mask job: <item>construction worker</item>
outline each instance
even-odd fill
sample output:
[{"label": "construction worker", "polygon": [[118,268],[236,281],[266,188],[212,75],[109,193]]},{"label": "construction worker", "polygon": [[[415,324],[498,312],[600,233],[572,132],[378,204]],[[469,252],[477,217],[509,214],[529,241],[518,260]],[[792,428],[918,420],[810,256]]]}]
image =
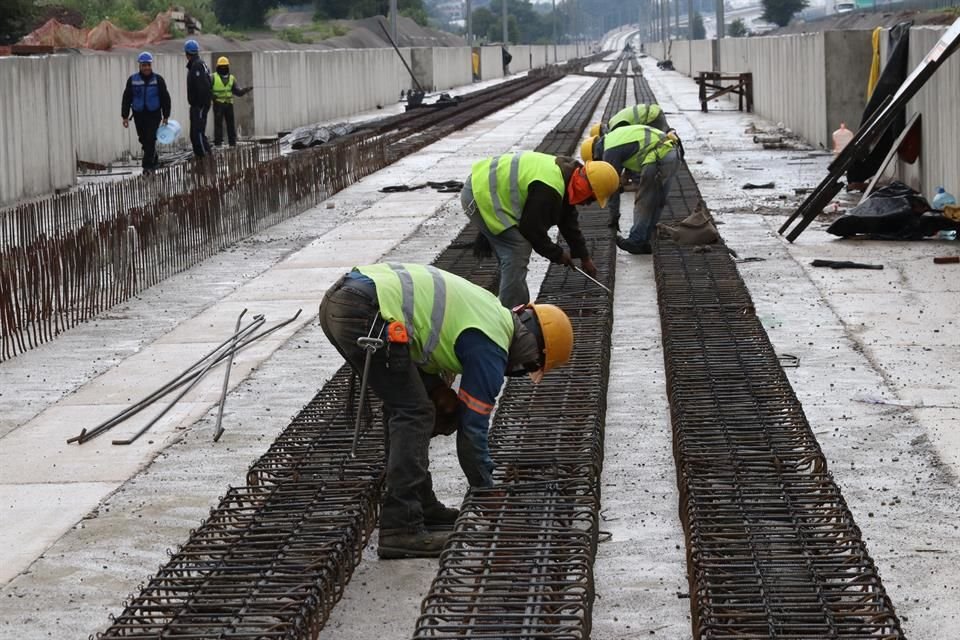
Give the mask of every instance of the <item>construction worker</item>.
[{"label": "construction worker", "polygon": [[459,419],[457,427],[457,456],[471,488],[492,487],[494,466],[488,446],[489,419],[505,377],[529,375],[534,382],[569,360],[574,343],[571,322],[564,312],[553,305],[525,304],[511,311],[503,307],[492,293],[460,277],[431,266],[412,264],[378,264],[353,268],[328,290],[320,306],[319,317],[324,334],[363,380],[366,352],[361,345],[371,338],[385,341],[371,356],[366,376],[370,388],[383,403],[387,438],[386,490],[382,509],[378,553],[381,558],[438,557],[459,512],[442,504],[434,494],[428,456],[430,438],[434,431],[436,391],[450,391],[442,378],[462,374],[459,390]]},{"label": "construction worker", "polygon": [[128,129],[131,110],[143,154],[142,167],[145,174],[151,174],[159,165],[159,158],[156,148],[158,127],[167,122],[171,112],[171,99],[164,79],[152,71],[153,57],[150,52],[141,52],[138,57],[139,71],[128,78],[122,98],[121,112],[123,127]]},{"label": "construction worker", "polygon": [[226,56],[221,56],[217,61],[216,72],[213,76],[212,88],[214,117],[214,146],[221,147],[223,140],[223,121],[226,121],[227,136],[230,147],[236,146],[236,131],[233,104],[233,96],[241,97],[250,92],[253,88],[241,88],[238,84],[235,76],[230,73],[229,60]]},{"label": "construction worker", "polygon": [[184,49],[187,60],[187,94],[190,117],[190,138],[194,154],[198,159],[207,155],[212,151],[206,134],[207,119],[211,103],[212,93],[211,76],[209,68],[199,55],[199,43],[192,39],[185,42]]},{"label": "construction worker", "polygon": [[589,135],[594,136],[601,135],[623,126],[642,125],[650,126],[661,131],[667,131],[668,125],[663,110],[658,104],[637,104],[630,107],[626,107],[615,114],[606,125],[602,123],[596,123],[591,127]]},{"label": "construction worker", "polygon": [[[648,126],[635,125],[620,127],[603,136],[588,137],[581,146],[581,157],[601,159],[611,164],[621,177],[620,182],[625,189],[636,191],[634,211],[634,223],[627,238],[618,236],[617,244],[622,250],[635,254],[652,254],[651,237],[665,205],[671,182],[679,168],[681,156],[677,148],[679,141],[673,129],[667,133]],[[610,199],[610,225],[619,231],[620,199],[618,193]]]},{"label": "construction worker", "polygon": [[[555,263],[573,266],[573,258],[580,258],[582,269],[592,277],[596,277],[596,270],[579,227],[577,205],[590,204],[595,198],[603,207],[620,186],[618,176],[614,168],[603,162],[589,162],[584,165],[571,158],[527,151],[488,158],[475,163],[461,193],[461,202],[465,213],[479,228],[478,244],[490,243],[498,261],[500,273],[499,297],[504,306],[512,308],[530,301],[526,280],[531,249]],[[550,238],[547,231],[555,224],[571,249],[567,252]]]}]

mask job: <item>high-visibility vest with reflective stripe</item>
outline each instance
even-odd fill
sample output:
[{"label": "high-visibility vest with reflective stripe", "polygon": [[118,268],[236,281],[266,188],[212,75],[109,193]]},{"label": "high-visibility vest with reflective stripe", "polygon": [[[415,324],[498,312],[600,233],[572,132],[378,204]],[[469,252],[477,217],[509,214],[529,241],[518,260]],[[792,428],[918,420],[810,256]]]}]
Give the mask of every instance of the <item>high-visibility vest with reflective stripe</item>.
[{"label": "high-visibility vest with reflective stripe", "polygon": [[234,74],[229,75],[225,84],[220,73],[214,73],[212,89],[214,101],[223,104],[231,104],[233,101],[233,95],[232,91],[236,81]]},{"label": "high-visibility vest with reflective stripe", "polygon": [[640,172],[644,166],[654,162],[666,156],[673,148],[673,141],[664,133],[651,127],[640,125],[621,127],[614,130],[604,136],[604,154],[614,148],[635,142],[640,144],[638,151],[623,164],[624,168],[636,172]]},{"label": "high-visibility vest with reflective stripe", "polygon": [[474,197],[481,216],[490,232],[496,235],[518,224],[527,198],[529,186],[533,181],[539,181],[553,188],[562,197],[565,190],[565,182],[555,156],[531,151],[499,155],[477,162],[472,166],[471,183]]},{"label": "high-visibility vest with reflective stripe", "polygon": [[656,120],[662,114],[662,108],[657,104],[636,104],[631,107],[627,107],[619,111],[609,120],[608,125],[609,129],[612,129],[618,125],[622,124],[631,125],[646,125]]},{"label": "high-visibility vest with reflective stripe", "polygon": [[400,321],[406,326],[412,360],[422,369],[430,373],[462,373],[462,365],[455,353],[456,340],[464,330],[478,329],[508,353],[514,332],[514,323],[511,311],[502,306],[496,296],[458,276],[430,266],[414,264],[377,264],[355,268],[361,273],[374,281],[381,314],[387,322]]}]

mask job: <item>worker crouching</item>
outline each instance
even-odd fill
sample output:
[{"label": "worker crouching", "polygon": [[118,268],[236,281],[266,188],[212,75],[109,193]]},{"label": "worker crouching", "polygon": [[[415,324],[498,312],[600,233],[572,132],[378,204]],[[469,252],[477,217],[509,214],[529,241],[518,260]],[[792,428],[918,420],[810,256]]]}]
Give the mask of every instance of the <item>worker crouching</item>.
[{"label": "worker crouching", "polygon": [[[529,261],[532,250],[555,263],[573,266],[573,258],[580,259],[583,270],[593,278],[597,273],[580,228],[576,205],[585,205],[597,200],[602,207],[619,187],[619,178],[614,168],[603,162],[588,162],[584,165],[571,158],[529,151],[525,151],[488,158],[475,163],[461,193],[461,201],[465,214],[478,226],[480,233],[479,242],[489,244],[498,259],[500,280],[499,296],[503,305],[510,308],[529,302],[530,298],[526,281]],[[548,232],[555,225],[570,247],[569,252],[551,239]]]},{"label": "worker crouching", "polygon": [[[509,311],[491,293],[453,274],[428,266],[413,264],[380,264],[356,267],[328,290],[320,306],[320,323],[325,335],[383,403],[387,445],[386,480],[378,552],[381,558],[438,557],[459,512],[442,504],[434,494],[428,460],[429,442],[435,427],[436,410],[433,399],[451,393],[444,380],[461,373],[456,425],[458,460],[472,488],[492,487],[494,465],[489,452],[487,434],[491,414],[506,375],[530,375],[537,383],[545,373],[568,362],[573,346],[572,325],[563,311],[551,305],[526,304]],[[367,351],[363,348],[372,338],[384,341],[370,358],[366,373]]]}]

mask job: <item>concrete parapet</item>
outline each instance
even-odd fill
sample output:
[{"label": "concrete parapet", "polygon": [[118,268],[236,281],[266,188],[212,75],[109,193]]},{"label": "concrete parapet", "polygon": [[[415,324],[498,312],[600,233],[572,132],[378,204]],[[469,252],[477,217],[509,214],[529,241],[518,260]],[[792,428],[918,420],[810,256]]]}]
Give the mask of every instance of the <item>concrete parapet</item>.
[{"label": "concrete parapet", "polygon": [[481,65],[480,72],[482,80],[489,80],[503,77],[503,71],[501,47],[498,45],[494,46],[484,46],[480,47]]},{"label": "concrete parapet", "polygon": [[695,78],[701,71],[717,70],[728,73],[752,72],[756,113],[764,117],[782,123],[813,144],[829,149],[832,132],[842,122],[857,123],[865,103],[865,89],[871,54],[869,31],[833,31],[781,36],[743,38],[727,38],[720,41],[674,41],[670,44],[653,42],[646,45],[647,52],[658,59],[664,59],[668,50],[677,71]]},{"label": "concrete parapet", "polygon": [[[932,198],[937,186],[944,186],[946,190],[960,198],[960,95],[960,54],[953,54],[909,103],[906,110],[908,119],[915,113],[922,114],[922,185],[925,196]],[[908,61],[908,70],[915,69],[948,28],[924,26],[911,28]]]},{"label": "concrete parapet", "polygon": [[[74,131],[72,113],[76,86],[72,81],[72,67],[70,56],[51,56],[40,58],[0,58],[0,203],[49,192],[72,184],[75,178]],[[120,119],[118,114],[114,124],[120,128]]]}]

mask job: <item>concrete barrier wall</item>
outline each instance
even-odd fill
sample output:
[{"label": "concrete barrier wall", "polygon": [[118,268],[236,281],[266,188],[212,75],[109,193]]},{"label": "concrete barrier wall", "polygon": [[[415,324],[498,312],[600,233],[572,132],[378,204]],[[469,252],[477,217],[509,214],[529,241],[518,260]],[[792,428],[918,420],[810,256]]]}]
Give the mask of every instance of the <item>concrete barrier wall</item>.
[{"label": "concrete barrier wall", "polygon": [[503,77],[502,55],[500,46],[484,46],[480,47],[481,63],[481,67],[480,71],[482,80],[489,80]]},{"label": "concrete barrier wall", "polygon": [[[133,124],[126,130],[121,125],[120,106],[126,79],[137,70],[135,51],[117,54],[64,55],[22,58],[12,57],[0,58],[0,205],[67,186],[75,182],[76,159],[106,164],[128,156],[139,157],[140,147]],[[252,94],[234,100],[239,135],[271,135],[309,123],[340,118],[396,102],[413,83],[393,49],[346,50],[254,52],[215,51],[202,54],[212,69],[219,55],[227,55],[240,86],[255,88]],[[470,48],[425,48],[417,51],[422,72],[436,91],[471,84]],[[154,70],[165,78],[172,100],[172,115],[185,129],[176,147],[188,148],[189,113],[186,98],[185,57],[177,54],[155,55]],[[554,62],[553,45],[513,46],[512,72],[520,72]],[[500,46],[481,47],[481,73],[484,80],[503,77]],[[557,46],[556,57],[563,61],[576,57],[578,49],[574,44]],[[408,62],[413,62],[414,51],[401,49]],[[208,121],[208,137],[213,138],[213,114]]]},{"label": "concrete barrier wall", "polygon": [[[858,123],[865,103],[864,91],[871,55],[869,31],[833,31],[827,32],[781,36],[723,39],[718,45],[711,41],[674,41],[669,48],[675,69],[694,78],[699,72],[717,68],[726,73],[752,72],[753,76],[755,111],[763,117],[783,124],[813,144],[830,148],[832,133],[841,122]],[[647,43],[646,50],[656,58],[662,59],[668,47],[665,43]]]},{"label": "concrete barrier wall", "polygon": [[[401,90],[409,90],[412,82],[405,68],[392,49],[318,50],[264,52],[256,54],[253,61],[255,96],[255,134],[270,135],[305,124],[339,117],[372,109],[399,100]],[[406,59],[410,62],[410,49],[400,49]]]},{"label": "concrete barrier wall", "polygon": [[720,45],[721,70],[728,73],[753,72],[755,109],[758,114],[775,122],[780,122],[812,143],[827,147],[829,139],[826,112],[826,92],[824,39],[822,33],[772,37],[724,39]]},{"label": "concrete barrier wall", "polygon": [[72,184],[75,178],[74,136],[71,117],[74,85],[71,81],[70,56],[53,56],[43,58],[27,59],[0,58],[0,203],[49,192]]},{"label": "concrete barrier wall", "polygon": [[[954,54],[937,72],[908,104],[906,111],[908,118],[914,113],[921,112],[923,141],[922,150],[923,192],[931,200],[937,187],[942,186],[956,197],[960,198],[960,100],[960,54]],[[913,27],[910,33],[909,58],[908,67],[910,71],[921,62],[945,31],[947,27]]]}]

